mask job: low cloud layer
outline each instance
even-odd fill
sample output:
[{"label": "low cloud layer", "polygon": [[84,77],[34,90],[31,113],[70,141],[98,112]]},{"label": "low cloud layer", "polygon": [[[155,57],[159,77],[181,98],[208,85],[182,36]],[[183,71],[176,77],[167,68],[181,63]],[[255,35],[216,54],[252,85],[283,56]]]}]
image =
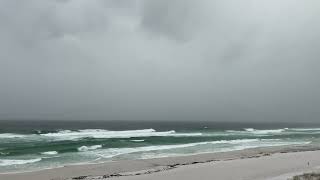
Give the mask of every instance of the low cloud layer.
[{"label": "low cloud layer", "polygon": [[303,122],[308,121],[318,122],[320,117],[320,70],[320,25],[318,21],[320,17],[320,1],[280,0],[242,0],[204,0],[200,1],[192,0],[48,0],[2,0],[0,4],[0,119],[116,120],[199,120],[222,121],[254,121],[258,122],[279,121]]}]

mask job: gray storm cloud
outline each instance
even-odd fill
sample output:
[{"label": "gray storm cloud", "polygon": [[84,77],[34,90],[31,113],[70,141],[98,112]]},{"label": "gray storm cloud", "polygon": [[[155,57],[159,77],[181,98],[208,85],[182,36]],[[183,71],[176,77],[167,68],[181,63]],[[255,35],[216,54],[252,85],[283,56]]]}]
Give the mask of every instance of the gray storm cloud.
[{"label": "gray storm cloud", "polygon": [[316,0],[305,1],[295,0],[227,0],[144,0],[31,0],[27,1],[3,0],[0,5],[0,119],[29,119],[140,120],[188,120],[235,121],[309,121],[318,122],[320,117],[320,70],[320,37],[319,12],[320,2]]}]

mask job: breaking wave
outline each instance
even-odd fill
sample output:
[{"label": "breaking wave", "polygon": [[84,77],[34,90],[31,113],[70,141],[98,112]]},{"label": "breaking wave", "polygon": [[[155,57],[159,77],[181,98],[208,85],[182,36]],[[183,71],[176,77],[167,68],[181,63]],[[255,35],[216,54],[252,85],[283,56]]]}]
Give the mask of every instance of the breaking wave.
[{"label": "breaking wave", "polygon": [[278,134],[283,132],[287,129],[277,129],[263,130],[259,130],[251,128],[247,128],[246,130],[245,128],[245,131],[250,132],[256,134]]},{"label": "breaking wave", "polygon": [[288,130],[299,131],[320,131],[320,128],[292,128]]},{"label": "breaking wave", "polygon": [[15,165],[19,165],[33,163],[37,162],[42,160],[42,158],[35,158],[37,159],[21,160],[6,159],[2,159],[2,161],[0,158],[0,166],[6,166]]},{"label": "breaking wave", "polygon": [[34,140],[46,138],[60,140],[74,140],[86,138],[106,139],[115,138],[123,138],[146,137],[153,137],[151,136],[157,137],[174,136],[172,137],[194,136],[200,136],[203,134],[201,133],[178,133],[173,130],[169,131],[165,131],[159,132],[153,129],[132,130],[116,131],[112,131],[101,129],[84,129],[82,130],[62,130],[55,132],[53,132],[38,134],[38,132],[35,134],[22,134],[4,133],[0,134],[0,139],[6,139],[19,138],[28,139],[32,138]]},{"label": "breaking wave", "polygon": [[142,139],[140,140],[131,140],[129,141],[136,142],[141,142],[146,141]]},{"label": "breaking wave", "polygon": [[226,151],[241,150],[251,148],[261,147],[276,146],[290,145],[307,144],[311,142],[287,142],[281,141],[278,139],[239,139],[237,140],[228,140],[210,141],[206,142],[192,143],[176,145],[167,145],[147,146],[131,148],[112,148],[100,150],[97,154],[98,155],[104,158],[110,158],[121,155],[126,154],[155,151],[171,150],[174,149],[186,148],[205,145],[224,144],[232,145],[231,147],[219,148],[215,150],[211,149],[210,152],[219,152]]},{"label": "breaking wave", "polygon": [[141,137],[162,136],[200,136],[203,134],[201,133],[177,133],[173,130],[169,131],[157,132],[156,130],[152,129],[133,130],[121,131],[111,131],[100,129],[87,129],[83,130],[79,130],[77,131],[65,130],[59,131],[54,133],[40,134],[42,136],[55,138],[65,140],[72,140],[84,138],[124,138]]},{"label": "breaking wave", "polygon": [[86,151],[93,150],[97,149],[102,148],[102,145],[94,145],[92,146],[82,146],[78,148],[78,151]]},{"label": "breaking wave", "polygon": [[59,153],[56,151],[49,151],[47,152],[43,152],[40,154],[47,155],[55,155]]},{"label": "breaking wave", "polygon": [[[320,128],[293,128],[271,129],[262,129],[246,128],[242,130],[209,131],[209,132],[188,132],[183,133],[172,130],[168,131],[157,131],[153,129],[130,130],[116,131],[112,131],[101,129],[94,129],[72,130],[62,130],[51,132],[43,132],[39,134],[40,130],[35,134],[24,134],[4,133],[0,134],[0,139],[18,139],[39,141],[46,140],[62,141],[67,140],[74,140],[72,141],[80,140],[86,138],[103,139],[132,138],[155,137],[182,137],[219,136],[241,135],[260,136],[264,136],[286,134],[320,134]],[[135,142],[143,142],[140,140],[129,140]]]},{"label": "breaking wave", "polygon": [[249,128],[245,128],[245,129],[238,131],[240,130],[228,130],[225,132],[232,134],[237,134],[235,133],[244,134],[250,134],[259,136],[270,135],[290,134],[311,134],[316,133],[316,134],[320,133],[320,128],[291,128],[273,129],[259,129]]},{"label": "breaking wave", "polygon": [[260,140],[258,139],[241,139],[237,140],[227,140],[213,141],[194,143],[183,144],[175,145],[163,145],[151,146],[147,146],[131,148],[111,148],[103,150],[97,154],[105,158],[109,158],[120,155],[125,154],[135,153],[140,152],[146,152],[153,151],[168,150],[173,149],[186,148],[200,145],[213,144],[229,144],[227,143],[233,144],[237,144],[254,142],[258,142]]},{"label": "breaking wave", "polygon": [[20,134],[6,133],[2,133],[1,135],[0,133],[0,138],[23,138],[27,136],[27,135]]}]

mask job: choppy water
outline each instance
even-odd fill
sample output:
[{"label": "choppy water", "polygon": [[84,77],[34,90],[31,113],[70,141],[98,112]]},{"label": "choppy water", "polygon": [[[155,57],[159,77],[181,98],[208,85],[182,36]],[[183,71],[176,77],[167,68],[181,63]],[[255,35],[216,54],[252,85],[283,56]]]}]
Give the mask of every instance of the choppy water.
[{"label": "choppy water", "polygon": [[11,121],[0,122],[0,173],[23,171],[29,171],[47,168],[52,168],[70,164],[103,162],[126,159],[136,159],[175,156],[211,152],[219,152],[246,149],[249,148],[288,145],[310,144],[320,142],[320,129],[313,125],[308,126],[300,124],[268,124],[234,123],[182,122],[87,122],[54,122],[32,121],[27,122]]}]

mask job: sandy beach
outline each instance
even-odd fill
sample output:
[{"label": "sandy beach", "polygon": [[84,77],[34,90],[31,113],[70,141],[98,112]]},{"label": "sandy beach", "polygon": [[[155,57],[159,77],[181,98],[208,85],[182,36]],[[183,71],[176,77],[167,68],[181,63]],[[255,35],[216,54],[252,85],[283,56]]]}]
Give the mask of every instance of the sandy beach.
[{"label": "sandy beach", "polygon": [[320,151],[315,151],[313,152],[299,152],[283,154],[275,154],[258,158],[239,159],[227,161],[215,162],[184,166],[179,168],[168,171],[164,171],[157,173],[149,174],[138,176],[120,177],[119,180],[162,180],[160,179],[173,180],[179,179],[188,180],[192,180],[196,179],[207,180],[217,179],[222,180],[237,180],[241,179],[246,180],[286,180],[291,178],[296,175],[302,174],[308,172],[317,172],[320,164],[320,158],[316,158],[320,156]]},{"label": "sandy beach", "polygon": [[320,152],[319,147],[301,146],[290,147],[274,147],[249,149],[237,151],[216,153],[211,153],[177,157],[122,161],[110,162],[98,164],[78,165],[74,165],[57,168],[31,172],[8,174],[0,174],[0,180],[60,180],[83,179],[87,180],[104,179],[134,180],[138,180],[150,179],[155,180],[166,179],[170,180],[179,179],[211,179],[213,178],[222,180],[243,179],[250,180],[265,179],[276,180],[287,179],[295,175],[307,172],[315,172],[320,166]]},{"label": "sandy beach", "polygon": [[320,22],[320,0],[78,0],[0,0],[0,180],[320,180]]}]

